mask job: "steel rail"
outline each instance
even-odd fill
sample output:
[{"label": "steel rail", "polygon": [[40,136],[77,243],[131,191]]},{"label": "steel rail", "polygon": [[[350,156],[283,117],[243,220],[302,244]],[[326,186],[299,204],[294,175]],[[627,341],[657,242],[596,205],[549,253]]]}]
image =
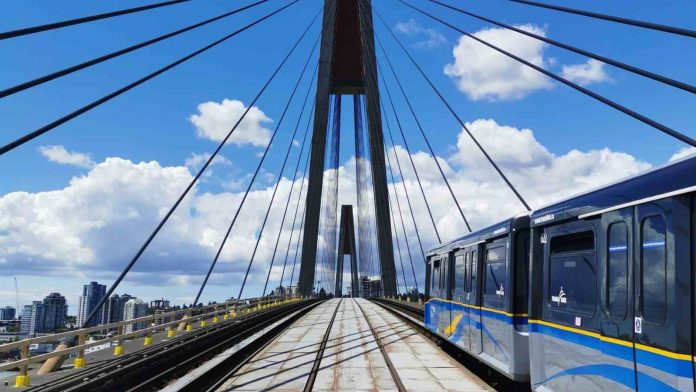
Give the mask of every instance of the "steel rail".
[{"label": "steel rail", "polygon": [[330,335],[338,310],[342,303],[343,299],[344,298],[340,298],[336,306],[331,319],[329,322],[316,356],[311,370],[308,377],[307,381],[303,390],[305,392],[311,392],[317,376],[325,350],[329,340]]},{"label": "steel rail", "polygon": [[383,356],[388,369],[391,375],[396,386],[398,391],[403,392],[407,391],[396,369],[384,347],[378,333],[371,322],[365,311],[362,307],[357,300],[353,299],[356,304],[362,313],[363,317],[366,321],[371,332],[380,351]]}]

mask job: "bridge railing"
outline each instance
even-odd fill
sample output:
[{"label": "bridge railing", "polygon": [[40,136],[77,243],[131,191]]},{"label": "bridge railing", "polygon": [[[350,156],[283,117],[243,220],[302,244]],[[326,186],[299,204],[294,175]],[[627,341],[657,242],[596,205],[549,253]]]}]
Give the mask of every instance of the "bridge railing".
[{"label": "bridge railing", "polygon": [[[144,337],[144,345],[152,345],[152,334],[158,330],[167,331],[167,337],[175,337],[175,325],[178,330],[193,331],[193,324],[198,322],[201,328],[206,326],[209,320],[213,323],[219,322],[221,316],[224,321],[238,316],[250,314],[269,307],[297,300],[301,298],[293,295],[278,295],[259,298],[246,299],[241,303],[231,301],[220,304],[216,304],[179,310],[84,328],[31,338],[0,345],[0,353],[20,350],[20,359],[6,363],[0,364],[0,371],[20,368],[20,373],[16,379],[17,386],[29,386],[29,380],[27,373],[29,364],[46,361],[52,358],[62,357],[77,353],[74,363],[75,368],[85,367],[85,350],[93,347],[116,342],[113,355],[120,355],[124,353],[122,343],[128,339]],[[58,342],[77,339],[77,344],[71,347],[67,344],[61,343],[53,352],[32,356],[30,354],[30,346],[37,343]],[[114,335],[87,343],[87,338],[90,334],[115,330]],[[146,324],[144,328],[126,333],[127,325],[139,325]]]}]

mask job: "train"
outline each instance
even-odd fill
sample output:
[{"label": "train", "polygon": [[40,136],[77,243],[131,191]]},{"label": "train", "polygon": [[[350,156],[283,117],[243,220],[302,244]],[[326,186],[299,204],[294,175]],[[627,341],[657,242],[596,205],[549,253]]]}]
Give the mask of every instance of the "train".
[{"label": "train", "polygon": [[534,391],[613,391],[630,390],[653,391],[694,391],[696,365],[696,269],[694,263],[696,252],[696,157],[690,157],[661,167],[511,218],[430,249],[426,255],[426,302],[424,306],[424,323],[427,328],[514,381],[528,382]]}]

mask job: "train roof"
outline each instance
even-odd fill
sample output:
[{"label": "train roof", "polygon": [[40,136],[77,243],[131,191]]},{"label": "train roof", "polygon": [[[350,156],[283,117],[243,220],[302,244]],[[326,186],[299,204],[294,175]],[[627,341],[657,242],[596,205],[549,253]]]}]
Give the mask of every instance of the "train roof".
[{"label": "train roof", "polygon": [[638,175],[623,179],[611,184],[583,193],[534,211],[531,217],[531,226],[536,227],[577,217],[583,217],[625,207],[636,204],[696,190],[696,157],[691,156]]},{"label": "train roof", "polygon": [[427,256],[438,254],[446,252],[469,245],[485,241],[492,238],[505,235],[519,227],[527,227],[529,224],[529,213],[524,213],[519,215],[502,221],[470,233],[466,235],[440,245],[431,249],[427,252]]}]

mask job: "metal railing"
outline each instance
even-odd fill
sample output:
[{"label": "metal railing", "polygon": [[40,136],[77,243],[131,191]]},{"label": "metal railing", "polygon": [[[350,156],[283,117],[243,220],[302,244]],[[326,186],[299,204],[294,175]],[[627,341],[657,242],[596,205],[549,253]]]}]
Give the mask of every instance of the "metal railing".
[{"label": "metal railing", "polygon": [[[144,337],[144,345],[152,345],[152,334],[158,330],[167,331],[167,337],[175,337],[175,324],[187,332],[193,330],[193,324],[198,322],[200,327],[206,327],[209,320],[213,323],[219,322],[221,315],[223,320],[250,314],[271,307],[299,300],[302,298],[294,295],[279,295],[244,300],[243,303],[229,301],[224,303],[178,310],[170,312],[150,315],[138,318],[31,338],[0,345],[0,353],[20,349],[20,359],[0,364],[0,371],[20,368],[16,381],[16,386],[29,386],[28,366],[33,363],[42,362],[51,358],[66,356],[78,352],[74,364],[74,368],[82,368],[86,365],[84,357],[86,349],[108,343],[116,342],[113,354],[120,355],[124,353],[122,343],[128,339]],[[77,339],[77,344],[71,347],[59,348],[49,353],[31,356],[29,347],[33,344],[49,342],[60,342],[68,339]],[[115,335],[87,343],[87,337],[92,333],[116,330]],[[146,324],[146,327],[135,331],[125,332],[128,325]],[[167,320],[161,324],[156,322],[161,320]]]}]

